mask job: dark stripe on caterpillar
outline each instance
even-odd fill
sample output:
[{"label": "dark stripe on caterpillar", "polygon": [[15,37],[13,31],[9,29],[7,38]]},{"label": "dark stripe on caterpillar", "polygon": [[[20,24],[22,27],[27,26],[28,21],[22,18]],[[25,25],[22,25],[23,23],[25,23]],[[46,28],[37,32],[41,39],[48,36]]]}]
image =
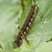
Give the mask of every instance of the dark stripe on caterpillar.
[{"label": "dark stripe on caterpillar", "polygon": [[32,22],[35,17],[34,14],[36,14],[37,6],[36,5],[32,5],[29,13],[26,20],[21,29],[17,36],[17,37],[14,43],[16,43],[17,47],[21,47],[20,46],[22,43],[22,39],[25,38],[26,34],[27,33],[30,26]]}]

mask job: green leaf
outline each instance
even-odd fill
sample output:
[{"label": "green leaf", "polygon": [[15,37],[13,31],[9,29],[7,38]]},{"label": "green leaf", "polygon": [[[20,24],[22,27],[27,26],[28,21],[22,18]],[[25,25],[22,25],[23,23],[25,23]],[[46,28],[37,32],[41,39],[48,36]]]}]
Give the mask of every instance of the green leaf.
[{"label": "green leaf", "polygon": [[[15,27],[19,25],[20,25],[20,29],[21,28],[23,24],[26,19],[26,18],[28,15],[30,8],[30,7],[32,4],[32,0],[23,0],[24,2],[24,10],[23,12],[22,5],[19,3],[22,1],[18,0],[0,0],[0,44],[2,47],[0,50],[0,52],[44,52],[48,51],[49,52],[50,51],[52,47],[50,46],[52,46],[52,42],[50,42],[46,43],[46,41],[50,40],[52,37],[52,0],[36,0],[36,3],[35,0],[34,0],[34,4],[35,2],[39,8],[38,9],[38,13],[35,20],[33,22],[30,29],[29,30],[27,34],[28,35],[27,38],[29,40],[30,44],[29,46],[25,40],[23,40],[23,44],[19,47],[21,48],[18,48],[14,49],[13,47],[13,43],[15,39],[16,34],[18,34],[19,29]],[[45,50],[45,51],[42,50],[46,49]]]},{"label": "green leaf", "polygon": [[52,52],[52,42],[47,42],[49,43],[44,43],[39,46],[36,50],[35,52]]},{"label": "green leaf", "polygon": [[[29,47],[28,49],[26,44],[28,43],[23,43],[23,44],[20,48],[21,52],[34,52],[37,47],[42,43],[43,43],[52,38],[52,27],[51,29],[52,25],[52,5],[51,0],[46,0],[48,1],[42,0],[37,0],[36,3],[38,5],[39,9],[39,11],[36,17],[36,18],[32,24],[30,29],[28,33],[26,34],[28,34],[27,38],[30,42],[30,49]],[[23,16],[23,18],[24,18],[24,17]],[[22,49],[22,47],[23,47],[23,48]]]}]

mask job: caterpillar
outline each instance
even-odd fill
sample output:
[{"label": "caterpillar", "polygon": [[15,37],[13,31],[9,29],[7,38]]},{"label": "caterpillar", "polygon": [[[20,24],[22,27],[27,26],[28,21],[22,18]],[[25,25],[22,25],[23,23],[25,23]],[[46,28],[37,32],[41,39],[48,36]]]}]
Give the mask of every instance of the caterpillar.
[{"label": "caterpillar", "polygon": [[17,36],[16,40],[13,42],[18,46],[16,47],[20,47],[23,37],[25,40],[26,36],[26,32],[27,33],[30,26],[32,22],[35,17],[34,15],[35,15],[38,8],[37,9],[37,5],[32,5],[29,13],[26,19],[26,20],[23,25]]}]

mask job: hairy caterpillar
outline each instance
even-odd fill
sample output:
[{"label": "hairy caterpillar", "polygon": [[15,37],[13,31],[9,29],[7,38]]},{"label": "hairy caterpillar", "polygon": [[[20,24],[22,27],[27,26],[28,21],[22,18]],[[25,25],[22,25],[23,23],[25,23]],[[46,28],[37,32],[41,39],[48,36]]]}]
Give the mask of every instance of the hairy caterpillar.
[{"label": "hairy caterpillar", "polygon": [[35,17],[34,15],[36,14],[37,10],[37,5],[32,5],[29,13],[26,20],[21,29],[17,36],[16,40],[15,41],[15,45],[16,43],[17,47],[20,47],[22,40],[22,39],[26,39],[26,34],[32,22]]}]

